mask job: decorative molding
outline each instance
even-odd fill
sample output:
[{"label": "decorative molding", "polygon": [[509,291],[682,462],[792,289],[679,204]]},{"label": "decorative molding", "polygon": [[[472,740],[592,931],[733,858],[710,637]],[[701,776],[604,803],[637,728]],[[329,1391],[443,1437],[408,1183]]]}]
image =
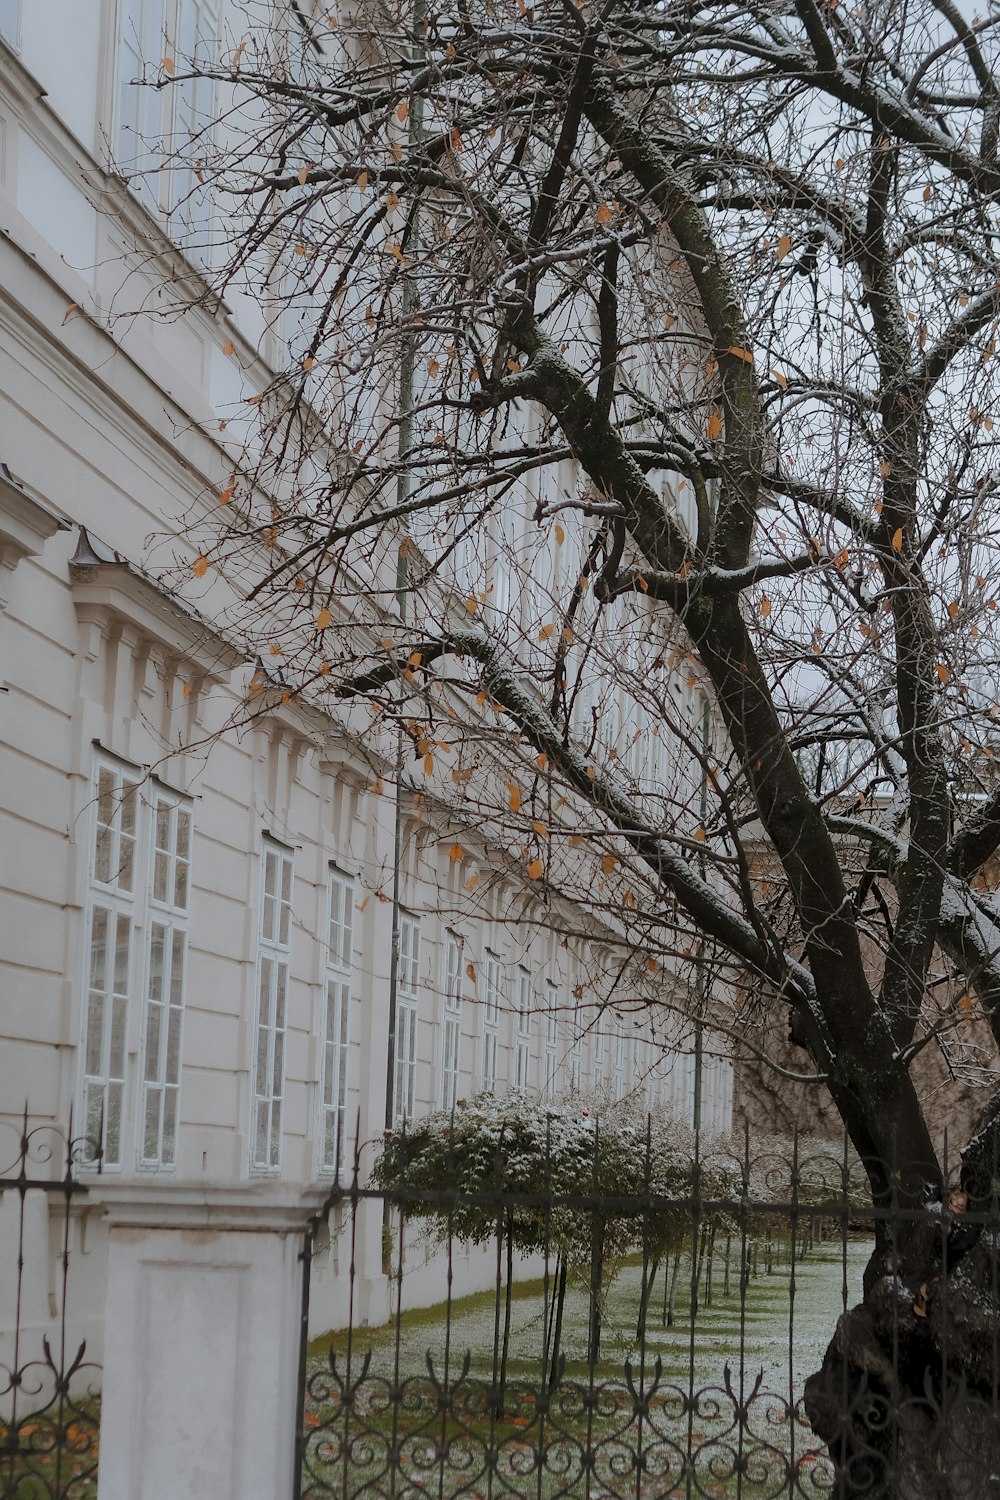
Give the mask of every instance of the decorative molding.
[{"label": "decorative molding", "polygon": [[69,522],[29,494],[14,478],[5,464],[0,461],[0,613],[6,610],[9,596],[9,585],[18,563],[26,557],[38,555],[48,539],[58,531],[69,529]]},{"label": "decorative molding", "polygon": [[80,618],[96,619],[105,629],[124,624],[133,628],[144,641],[158,647],[198,675],[219,681],[246,660],[242,653],[204,621],[196,611],[174,595],[168,594],[120,555],[81,528],[79,544],[69,567],[75,607]]},{"label": "decorative molding", "polygon": [[88,1201],[102,1208],[105,1225],[112,1229],[244,1231],[260,1234],[305,1233],[311,1218],[319,1211],[329,1189],[322,1187],[301,1188],[269,1180],[223,1186],[146,1179],[132,1182],[99,1180],[88,1181]]}]

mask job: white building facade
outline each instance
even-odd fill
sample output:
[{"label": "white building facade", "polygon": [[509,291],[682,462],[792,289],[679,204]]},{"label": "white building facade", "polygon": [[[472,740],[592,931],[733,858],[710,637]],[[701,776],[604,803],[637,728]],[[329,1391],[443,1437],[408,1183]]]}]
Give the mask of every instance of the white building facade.
[{"label": "white building facade", "polygon": [[[94,1291],[74,1321],[101,1357],[108,1250],[132,1301],[111,1338],[116,1391],[128,1388],[133,1327],[170,1318],[171,1295],[147,1295],[123,1258],[129,1235],[210,1232],[244,1247],[255,1216],[281,1239],[299,1232],[329,1186],[388,1125],[491,1089],[561,1097],[574,1090],[618,1098],[638,1087],[690,1124],[695,1089],[691,1057],[665,1058],[631,1014],[599,1009],[592,988],[596,952],[541,908],[497,853],[440,833],[419,792],[373,773],[371,752],[340,723],[266,685],[254,715],[242,713],[260,673],[205,612],[195,615],[159,578],[171,563],[196,556],[188,539],[233,461],[218,434],[219,412],[232,393],[232,361],[223,351],[240,327],[199,307],[181,321],[116,317],[138,250],[147,302],[179,259],[156,226],[155,207],[108,171],[108,146],[129,129],[162,130],[165,118],[137,120],[136,109],[203,110],[203,100],[135,90],[137,37],[155,59],[163,37],[192,51],[222,35],[221,0],[0,0],[0,687],[0,948],[0,1115],[16,1127],[23,1111],[88,1140],[78,1167],[95,1203],[75,1219],[73,1249]],[[318,1330],[342,1321],[347,1262],[333,1232],[315,1268],[311,1319]],[[382,1265],[381,1219],[371,1214],[359,1248],[360,1319],[385,1317],[391,1290]],[[726,1129],[731,1111],[730,1065],[705,1049],[701,1123]],[[429,1302],[442,1294],[439,1268],[422,1254],[412,1268],[412,1297]],[[473,1256],[458,1265],[455,1294],[488,1283],[493,1267]],[[139,1495],[127,1463],[101,1482],[108,1494]],[[282,1251],[268,1274],[285,1275],[294,1303],[294,1258]]]}]

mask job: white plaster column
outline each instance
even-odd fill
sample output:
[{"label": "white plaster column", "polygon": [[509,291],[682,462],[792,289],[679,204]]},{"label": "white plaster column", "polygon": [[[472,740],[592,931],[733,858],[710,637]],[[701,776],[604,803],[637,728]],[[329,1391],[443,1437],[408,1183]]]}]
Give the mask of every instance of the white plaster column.
[{"label": "white plaster column", "polygon": [[109,1242],[99,1482],[99,1500],[267,1500],[292,1500],[303,1233],[323,1194],[271,1182],[212,1188],[157,1182],[107,1183],[91,1191],[104,1206]]}]

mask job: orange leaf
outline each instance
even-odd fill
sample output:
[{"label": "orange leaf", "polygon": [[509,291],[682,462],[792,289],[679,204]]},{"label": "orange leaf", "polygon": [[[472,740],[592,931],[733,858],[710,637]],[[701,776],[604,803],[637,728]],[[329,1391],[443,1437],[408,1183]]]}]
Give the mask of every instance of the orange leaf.
[{"label": "orange leaf", "polygon": [[540,879],[544,872],[544,867],[542,862],[539,858],[535,857],[528,862],[527,871],[529,879],[534,880]]},{"label": "orange leaf", "polygon": [[397,107],[396,112],[396,118],[401,124],[406,122],[409,114],[409,103],[403,100]]},{"label": "orange leaf", "polygon": [[707,424],[707,435],[710,440],[715,440],[721,436],[723,429],[723,421],[717,407],[713,406]]},{"label": "orange leaf", "polygon": [[227,505],[231,500],[235,492],[235,484],[232,482],[219,492],[218,500],[220,505]]},{"label": "orange leaf", "polygon": [[651,973],[657,972],[658,966],[657,961],[652,958],[647,958],[647,970]]},{"label": "orange leaf", "polygon": [[956,618],[959,612],[959,605],[957,601],[951,601],[947,607],[949,616],[953,620]]},{"label": "orange leaf", "polygon": [[738,346],[731,346],[727,348],[726,352],[748,363],[753,363],[753,354],[748,350]]},{"label": "orange leaf", "polygon": [[597,222],[603,227],[609,226],[613,221],[615,217],[615,208],[609,202],[602,202],[599,206],[597,212]]},{"label": "orange leaf", "polygon": [[695,830],[693,837],[696,842],[704,842],[706,838],[706,834],[704,828],[699,827],[699,828]]},{"label": "orange leaf", "polygon": [[776,369],[772,369],[770,373],[782,390],[787,389],[788,383],[787,377],[782,373]]},{"label": "orange leaf", "polygon": [[462,859],[464,851],[461,845],[457,844],[453,844],[449,850],[450,863],[454,863]]},{"label": "orange leaf", "polygon": [[465,608],[467,612],[474,614],[478,608],[478,602],[474,597],[470,596],[465,601]]},{"label": "orange leaf", "polygon": [[432,774],[434,769],[434,759],[433,754],[429,753],[424,756],[423,763],[424,772],[428,775]]},{"label": "orange leaf", "polygon": [[78,308],[78,304],[75,302],[71,302],[68,306],[62,320],[62,326],[66,324]]},{"label": "orange leaf", "polygon": [[601,860],[601,867],[605,874],[612,874],[615,870],[617,863],[616,857],[610,854],[605,854]]},{"label": "orange leaf", "polygon": [[521,793],[519,788],[514,784],[508,784],[509,802],[510,810],[515,813],[519,812],[521,807]]},{"label": "orange leaf", "polygon": [[169,56],[164,56],[162,59],[161,65],[164,72],[168,74],[168,76],[174,74],[175,66],[173,58]]},{"label": "orange leaf", "polygon": [[228,357],[234,354],[235,347],[233,342],[231,339],[227,339],[221,346],[221,351],[223,355]]},{"label": "orange leaf", "polygon": [[767,595],[763,595],[760,602],[760,615],[765,618],[769,616],[772,608],[770,599]]},{"label": "orange leaf", "polygon": [[474,983],[476,982],[477,975],[475,965],[470,961],[466,966],[466,974],[470,981]]},{"label": "orange leaf", "polygon": [[902,550],[903,542],[903,532],[901,527],[898,527],[893,534],[891,541],[892,549],[898,552]]},{"label": "orange leaf", "polygon": [[471,893],[479,883],[479,874],[472,874],[466,883],[466,890]]},{"label": "orange leaf", "polygon": [[549,837],[549,832],[545,825],[540,820],[534,820],[532,823],[533,830],[541,837],[548,839]]},{"label": "orange leaf", "polygon": [[554,532],[556,543],[561,546],[565,541],[565,531],[561,524],[557,522],[554,528]]},{"label": "orange leaf", "polygon": [[209,565],[207,558],[203,555],[199,555],[192,565],[192,573],[197,577],[203,577],[207,571]]},{"label": "orange leaf", "polygon": [[302,164],[297,172],[297,178],[300,186],[304,185],[315,165],[316,164],[310,162]]},{"label": "orange leaf", "polygon": [[321,608],[316,617],[316,621],[317,629],[321,631],[327,629],[332,623],[333,617],[331,612],[327,607]]},{"label": "orange leaf", "polygon": [[785,234],[780,237],[776,251],[776,260],[780,262],[788,254],[792,247],[792,239],[790,235]]},{"label": "orange leaf", "polygon": [[938,663],[935,670],[939,681],[943,684],[950,678],[950,668],[944,663]]}]

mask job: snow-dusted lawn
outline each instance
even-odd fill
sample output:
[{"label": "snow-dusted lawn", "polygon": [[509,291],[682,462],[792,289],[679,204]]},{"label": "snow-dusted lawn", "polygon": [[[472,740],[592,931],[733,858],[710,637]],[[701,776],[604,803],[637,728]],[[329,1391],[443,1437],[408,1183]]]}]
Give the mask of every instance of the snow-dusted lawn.
[{"label": "snow-dusted lawn", "polygon": [[[519,1289],[514,1302],[507,1398],[502,1418],[490,1404],[496,1307],[489,1293],[454,1305],[448,1331],[443,1307],[405,1313],[399,1326],[354,1331],[349,1381],[361,1383],[345,1403],[346,1338],[333,1335],[336,1378],[315,1344],[308,1418],[313,1496],[476,1497],[578,1497],[582,1500],[650,1500],[654,1497],[812,1495],[825,1489],[824,1463],[806,1426],[789,1420],[808,1374],[816,1368],[843,1304],[845,1276],[848,1302],[857,1301],[869,1242],[851,1239],[845,1258],[836,1242],[816,1247],[796,1265],[793,1302],[787,1260],[751,1280],[741,1304],[735,1253],[727,1297],[718,1256],[711,1306],[700,1305],[693,1330],[690,1317],[690,1259],[681,1259],[672,1327],[662,1327],[662,1281],[654,1289],[642,1352],[634,1341],[642,1268],[633,1264],[623,1269],[608,1295],[600,1364],[591,1376],[586,1364],[588,1298],[583,1287],[569,1290],[562,1337],[567,1369],[548,1402],[539,1384],[544,1303],[538,1283]],[[445,1381],[451,1394],[447,1412],[439,1392]],[[740,1424],[736,1411],[748,1398],[747,1420]]]}]

